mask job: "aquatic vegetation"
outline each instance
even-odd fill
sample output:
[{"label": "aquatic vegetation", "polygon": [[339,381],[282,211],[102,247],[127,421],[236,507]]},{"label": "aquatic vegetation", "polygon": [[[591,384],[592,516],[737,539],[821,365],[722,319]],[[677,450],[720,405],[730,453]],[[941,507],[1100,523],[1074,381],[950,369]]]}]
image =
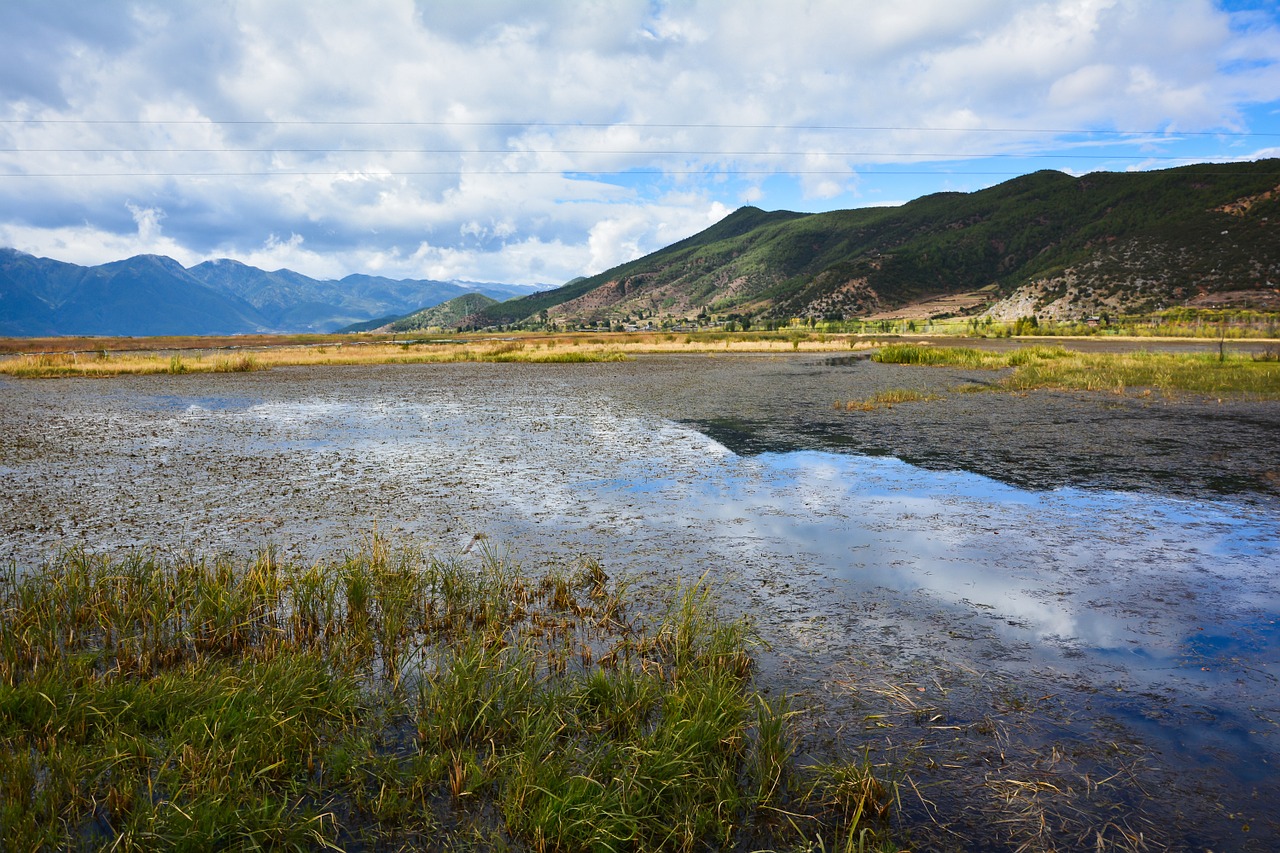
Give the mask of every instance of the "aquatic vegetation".
[{"label": "aquatic vegetation", "polygon": [[886,844],[892,791],[864,761],[799,768],[785,700],[766,701],[754,688],[750,625],[719,615],[707,586],[676,590],[665,603],[644,607],[590,559],[533,575],[487,551],[470,561],[442,560],[374,538],[353,554],[308,566],[285,563],[270,550],[247,562],[135,555],[116,560],[72,550],[29,574],[12,565],[0,581],[0,831],[11,849],[281,848],[437,846],[501,842],[536,850],[688,849],[744,843],[850,849]]},{"label": "aquatic vegetation", "polygon": [[1018,366],[1014,373],[1002,381],[1002,385],[1012,390],[1030,390],[1040,388],[1101,391],[1147,390],[1165,393],[1182,392],[1214,396],[1243,396],[1268,399],[1280,398],[1280,364],[1257,361],[1248,356],[1232,355],[1223,358],[1211,353],[1187,354],[1140,352],[1119,354],[1077,354],[1052,360],[1034,359]]},{"label": "aquatic vegetation", "polygon": [[268,369],[272,367],[318,364],[346,364],[486,362],[573,363],[617,361],[627,357],[617,349],[603,347],[580,350],[558,345],[541,352],[528,349],[521,343],[472,343],[440,345],[412,344],[408,343],[367,345],[269,348],[233,356],[208,358],[198,351],[186,356],[173,354],[166,357],[155,353],[96,354],[92,359],[73,352],[17,355],[0,361],[0,374],[32,378],[76,376],[109,376],[126,374],[240,372]]},{"label": "aquatic vegetation", "polygon": [[962,347],[938,347],[916,344],[887,344],[876,350],[871,356],[872,360],[880,363],[901,364],[936,365],[972,367],[986,367],[995,366],[995,354],[974,348]]},{"label": "aquatic vegetation", "polygon": [[891,408],[895,405],[911,402],[926,401],[937,399],[937,395],[918,391],[911,389],[891,389],[874,394],[868,398],[861,400],[836,401],[834,408],[849,411],[872,411],[882,408]]},{"label": "aquatic vegetation", "polygon": [[[201,338],[149,339],[141,345],[155,345],[156,351],[112,351],[107,347],[86,352],[60,350],[61,346],[99,344],[102,339],[66,342],[13,340],[0,341],[0,375],[26,377],[105,376],[126,374],[219,372],[260,370],[281,366],[364,364],[421,364],[471,362],[532,363],[590,363],[622,361],[639,354],[746,352],[750,353],[821,352],[872,347],[871,343],[857,338],[775,332],[697,333],[679,338],[670,332],[593,334],[575,333],[521,333],[503,337],[451,336],[428,340],[383,340],[352,336],[321,342],[305,342],[289,338],[247,337],[244,345],[224,343],[236,338],[209,338],[202,348]],[[235,357],[222,355],[228,348],[240,351]],[[32,352],[36,345],[48,347],[50,352]]]},{"label": "aquatic vegetation", "polygon": [[1060,347],[1032,346],[1001,352],[910,344],[896,344],[883,347],[871,357],[881,363],[947,366],[1012,371],[995,385],[996,389],[1023,391],[1043,389],[1125,392],[1129,390],[1169,393],[1181,392],[1215,396],[1243,396],[1265,399],[1280,399],[1280,363],[1244,355],[1225,353],[1173,353],[1140,351],[1120,353],[1084,353]]},{"label": "aquatic vegetation", "polygon": [[21,355],[0,361],[0,373],[17,377],[40,378],[77,376],[98,377],[132,374],[169,374],[247,372],[266,368],[257,355],[247,353],[234,356],[209,359],[203,354],[197,353],[186,355],[172,354],[167,357],[155,353],[141,354],[134,353],[112,354],[102,351],[95,353],[64,352]]},{"label": "aquatic vegetation", "polygon": [[260,369],[261,365],[253,354],[243,354],[235,357],[214,360],[213,372],[249,372]]}]

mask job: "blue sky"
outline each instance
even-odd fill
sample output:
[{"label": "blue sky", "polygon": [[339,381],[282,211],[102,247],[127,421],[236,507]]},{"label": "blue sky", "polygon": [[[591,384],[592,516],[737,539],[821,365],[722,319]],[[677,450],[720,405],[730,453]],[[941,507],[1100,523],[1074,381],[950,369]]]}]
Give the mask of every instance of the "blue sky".
[{"label": "blue sky", "polygon": [[188,265],[217,256],[329,278],[357,272],[406,277],[554,284],[607,268],[696,233],[743,204],[810,212],[899,202],[941,190],[973,191],[1044,167],[1077,174],[1280,156],[1280,4],[1271,0],[726,0],[544,0],[314,2],[310,0],[143,1],[7,0],[0,4],[0,245],[77,263],[98,263],[146,252],[167,254]]}]

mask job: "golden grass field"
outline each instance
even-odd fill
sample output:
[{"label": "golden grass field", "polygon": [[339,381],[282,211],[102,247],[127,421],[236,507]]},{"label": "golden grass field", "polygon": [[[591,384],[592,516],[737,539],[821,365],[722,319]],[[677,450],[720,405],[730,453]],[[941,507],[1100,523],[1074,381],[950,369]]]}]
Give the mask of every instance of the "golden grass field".
[{"label": "golden grass field", "polygon": [[242,372],[282,366],[314,365],[479,362],[570,363],[620,360],[634,354],[753,352],[814,352],[867,348],[874,344],[846,335],[696,335],[665,333],[633,334],[507,335],[500,337],[459,337],[427,342],[398,342],[375,338],[351,338],[301,343],[289,338],[273,345],[266,338],[249,338],[234,344],[224,343],[238,339],[162,338],[130,341],[133,345],[150,344],[148,349],[118,350],[120,339],[42,339],[43,350],[35,350],[33,341],[14,342],[12,347],[0,346],[0,354],[7,350],[13,354],[0,361],[0,374],[29,377],[79,376],[203,372]]}]

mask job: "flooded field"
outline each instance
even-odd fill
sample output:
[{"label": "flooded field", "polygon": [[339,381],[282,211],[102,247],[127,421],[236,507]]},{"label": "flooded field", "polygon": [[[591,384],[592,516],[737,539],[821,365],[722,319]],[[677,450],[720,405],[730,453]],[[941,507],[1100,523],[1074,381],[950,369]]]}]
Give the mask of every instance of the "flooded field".
[{"label": "flooded field", "polygon": [[[0,383],[0,560],[32,567],[60,547],[250,553],[270,543],[304,561],[350,547],[373,530],[450,555],[495,546],[531,563],[590,555],[645,590],[706,576],[730,604],[753,617],[763,640],[761,677],[771,690],[792,694],[808,755],[868,751],[898,782],[909,839],[923,849],[1276,849],[1280,833],[1280,404],[1112,395],[943,393],[963,382],[991,382],[990,374],[809,356],[646,356],[626,363],[557,366],[487,364],[279,369],[262,373]],[[891,388],[944,394],[942,399],[869,412],[836,410],[831,404]]]}]

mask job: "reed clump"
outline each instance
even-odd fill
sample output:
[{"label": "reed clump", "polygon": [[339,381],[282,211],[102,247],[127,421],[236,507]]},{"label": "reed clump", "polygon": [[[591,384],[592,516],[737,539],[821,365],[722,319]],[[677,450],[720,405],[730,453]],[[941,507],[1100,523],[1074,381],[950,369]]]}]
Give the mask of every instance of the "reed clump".
[{"label": "reed clump", "polygon": [[241,355],[225,358],[216,359],[212,367],[213,372],[250,372],[262,369],[262,366],[253,354],[242,354]]},{"label": "reed clump", "polygon": [[0,374],[24,378],[48,378],[78,376],[97,377],[125,375],[247,372],[264,369],[267,365],[254,354],[244,353],[232,356],[209,358],[200,353],[162,355],[153,353],[143,354],[131,353],[113,354],[103,351],[96,353],[63,352],[20,355],[0,361]]},{"label": "reed clump", "polygon": [[997,354],[969,347],[938,347],[914,344],[887,344],[876,350],[871,356],[872,360],[881,363],[927,365],[939,365],[969,367],[990,367],[997,366],[999,362]]},{"label": "reed clump", "polygon": [[591,560],[531,574],[489,552],[477,560],[444,560],[373,537],[360,549],[331,561],[297,566],[268,551],[251,561],[168,559],[142,554],[113,559],[73,550],[28,573],[12,565],[0,580],[0,832],[9,849],[287,848],[504,846],[536,850],[680,850],[741,845],[845,848],[845,841],[886,849],[891,791],[862,761],[799,768],[785,701],[766,701],[755,689],[750,625],[720,616],[705,585],[678,590],[661,606],[644,607]]},{"label": "reed clump", "polygon": [[903,389],[899,388],[878,392],[870,397],[863,399],[852,399],[845,401],[835,401],[834,409],[849,411],[872,411],[884,408],[892,408],[896,405],[912,402],[928,401],[938,399],[937,395],[912,389]]}]

